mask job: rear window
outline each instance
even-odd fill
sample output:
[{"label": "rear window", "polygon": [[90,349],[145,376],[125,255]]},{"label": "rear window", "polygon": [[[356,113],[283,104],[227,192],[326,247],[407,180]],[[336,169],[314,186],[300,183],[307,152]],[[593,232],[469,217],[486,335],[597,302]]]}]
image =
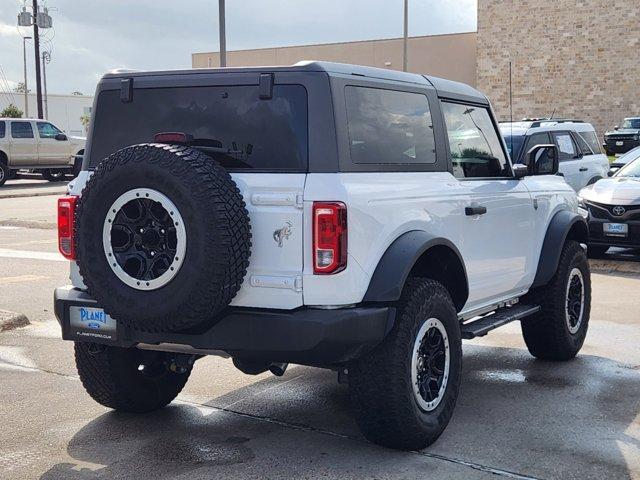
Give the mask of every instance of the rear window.
[{"label": "rear window", "polygon": [[0,121],[0,138],[4,138],[6,134],[6,125],[4,121]]},{"label": "rear window", "polygon": [[577,132],[586,142],[589,146],[593,152],[593,153],[598,154],[602,153],[601,145],[596,135],[595,131],[580,131],[582,132]]},{"label": "rear window", "polygon": [[115,151],[130,145],[153,141],[155,134],[163,132],[183,132],[194,137],[193,145],[205,147],[205,152],[229,169],[250,169],[272,171],[306,171],[308,154],[307,109],[307,91],[302,85],[274,85],[272,99],[260,100],[258,86],[221,86],[139,89],[134,91],[132,103],[125,103],[120,101],[120,91],[104,91],[99,95],[94,123],[91,151],[88,168],[94,168],[102,160]]}]

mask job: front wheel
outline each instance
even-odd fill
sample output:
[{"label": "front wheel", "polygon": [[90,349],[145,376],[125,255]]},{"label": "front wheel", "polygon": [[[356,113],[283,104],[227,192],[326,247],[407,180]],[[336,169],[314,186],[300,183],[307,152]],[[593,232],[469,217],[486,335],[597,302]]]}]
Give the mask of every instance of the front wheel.
[{"label": "front wheel", "polygon": [[85,389],[94,400],[105,406],[119,411],[139,413],[150,412],[166,406],[178,395],[188,380],[192,367],[191,357],[183,355],[140,350],[135,348],[121,348],[76,341],[75,346],[76,366],[82,383]]},{"label": "front wheel", "polygon": [[449,423],[458,397],[462,364],[462,355],[460,325],[454,305],[444,286],[433,280],[415,278],[408,280],[398,305],[395,325],[382,344],[369,354],[350,365],[349,370],[350,391],[356,419],[365,437],[375,443],[392,448],[406,450],[422,449],[433,443]]},{"label": "front wheel", "polygon": [[5,182],[9,179],[10,175],[10,171],[8,167],[2,163],[0,161],[0,186],[4,185]]},{"label": "front wheel", "polygon": [[46,169],[42,170],[42,174],[43,178],[51,182],[56,182],[64,180],[67,170],[61,169]]},{"label": "front wheel", "polygon": [[548,284],[528,294],[527,303],[533,303],[541,306],[541,311],[521,321],[521,325],[524,339],[530,353],[539,359],[562,361],[575,357],[584,343],[589,323],[591,298],[591,284],[589,264],[583,248],[576,241],[567,241],[563,246],[558,266],[555,275]]}]

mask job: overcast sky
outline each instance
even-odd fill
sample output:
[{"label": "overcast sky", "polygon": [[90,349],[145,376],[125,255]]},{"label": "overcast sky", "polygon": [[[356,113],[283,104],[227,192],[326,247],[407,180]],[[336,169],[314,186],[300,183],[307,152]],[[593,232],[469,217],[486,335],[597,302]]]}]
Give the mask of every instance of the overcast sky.
[{"label": "overcast sky", "polygon": [[[115,68],[150,69],[190,68],[192,52],[218,51],[218,15],[217,0],[49,0],[41,3],[49,7],[55,29],[46,30],[44,45],[52,49],[52,60],[47,69],[48,91],[52,93],[70,93],[75,90],[92,95],[97,81],[103,73]],[[402,35],[402,0],[227,0],[227,50],[398,37]],[[409,0],[410,17],[409,35],[420,35],[476,31],[476,0]],[[22,43],[21,35],[32,35],[32,29],[16,29],[17,15],[22,2],[18,0],[0,0],[0,92],[4,91],[2,80],[2,70],[12,86],[23,79]],[[28,43],[28,63],[29,89],[34,90],[33,42]]]}]

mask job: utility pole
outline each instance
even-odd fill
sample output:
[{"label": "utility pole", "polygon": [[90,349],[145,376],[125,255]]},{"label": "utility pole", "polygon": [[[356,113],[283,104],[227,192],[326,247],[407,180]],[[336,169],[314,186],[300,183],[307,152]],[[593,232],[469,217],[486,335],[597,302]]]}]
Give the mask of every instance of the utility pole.
[{"label": "utility pole", "polygon": [[47,90],[46,69],[46,65],[50,60],[50,55],[48,51],[44,51],[42,54],[42,68],[43,74],[44,96],[44,118],[48,120],[48,99]]},{"label": "utility pole", "polygon": [[408,42],[408,0],[404,0],[404,24],[403,47],[403,71],[406,72],[408,67],[408,56],[407,52]]},{"label": "utility pole", "polygon": [[24,78],[24,94],[25,114],[25,118],[29,118],[28,95],[27,72],[27,68],[26,45],[26,40],[33,37],[25,36],[27,37],[23,37],[23,56]]},{"label": "utility pole", "polygon": [[220,67],[226,67],[226,43],[225,20],[225,0],[218,0],[219,6],[219,51]]},{"label": "utility pole", "polygon": [[42,90],[41,83],[40,60],[39,30],[38,23],[36,20],[38,12],[38,4],[37,0],[33,0],[33,14],[34,22],[33,20],[34,37],[33,35],[35,49],[36,83],[36,92],[37,104],[38,118],[43,119]]}]

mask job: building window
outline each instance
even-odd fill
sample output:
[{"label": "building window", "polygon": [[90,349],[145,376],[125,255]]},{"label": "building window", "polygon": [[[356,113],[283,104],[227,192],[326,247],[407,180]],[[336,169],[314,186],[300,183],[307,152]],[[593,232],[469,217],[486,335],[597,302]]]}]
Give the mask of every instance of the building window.
[{"label": "building window", "polygon": [[428,100],[424,94],[361,87],[347,86],[345,91],[351,161],[358,164],[434,164],[436,160],[433,125]]},{"label": "building window", "polygon": [[447,130],[454,175],[458,178],[478,178],[511,177],[511,171],[495,127],[491,119],[488,109],[482,107],[446,102],[441,102]]}]

